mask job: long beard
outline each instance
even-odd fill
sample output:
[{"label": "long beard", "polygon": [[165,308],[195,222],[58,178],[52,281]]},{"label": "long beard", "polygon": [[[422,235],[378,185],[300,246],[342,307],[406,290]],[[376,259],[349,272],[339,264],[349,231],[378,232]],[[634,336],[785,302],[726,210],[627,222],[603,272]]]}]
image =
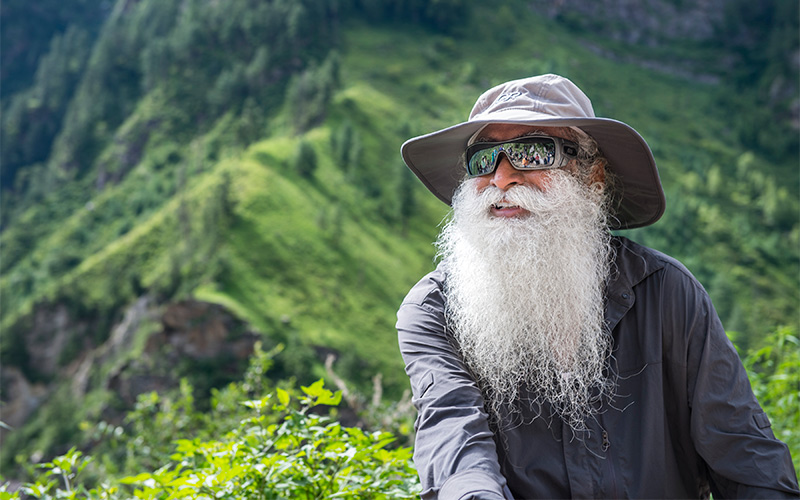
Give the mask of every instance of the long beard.
[{"label": "long beard", "polygon": [[[478,193],[474,181],[465,181],[453,199],[453,216],[443,229],[438,241],[440,256],[446,260],[446,285],[448,321],[466,362],[475,375],[486,396],[488,409],[499,419],[503,407],[507,415],[526,401],[536,416],[542,412],[542,403],[547,402],[551,411],[576,431],[584,429],[586,418],[596,413],[599,399],[614,390],[607,369],[611,341],[604,324],[604,292],[612,254],[602,193],[581,183],[565,171],[553,171],[546,193],[533,188],[517,186],[505,192],[491,186]],[[507,219],[492,216],[489,208],[502,200],[518,205],[531,213],[525,217]]]}]

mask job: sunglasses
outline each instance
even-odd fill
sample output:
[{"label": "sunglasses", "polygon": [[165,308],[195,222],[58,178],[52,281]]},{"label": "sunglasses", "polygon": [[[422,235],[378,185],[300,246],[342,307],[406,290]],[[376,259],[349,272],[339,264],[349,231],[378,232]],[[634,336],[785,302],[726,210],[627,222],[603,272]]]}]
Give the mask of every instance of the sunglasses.
[{"label": "sunglasses", "polygon": [[543,135],[524,136],[507,142],[480,142],[472,144],[466,149],[465,164],[468,175],[474,177],[491,174],[495,171],[501,152],[505,154],[513,168],[520,170],[536,170],[560,168],[566,166],[569,161],[577,156],[578,148],[574,142],[560,138]]}]

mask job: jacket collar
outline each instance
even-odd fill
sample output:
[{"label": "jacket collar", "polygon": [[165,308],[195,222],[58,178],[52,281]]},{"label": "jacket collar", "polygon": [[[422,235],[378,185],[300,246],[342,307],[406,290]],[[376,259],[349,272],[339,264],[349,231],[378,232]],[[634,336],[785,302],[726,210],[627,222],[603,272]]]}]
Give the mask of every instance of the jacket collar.
[{"label": "jacket collar", "polygon": [[650,275],[664,267],[663,261],[659,259],[648,249],[624,237],[614,236],[611,241],[615,253],[615,257],[609,281],[606,290],[606,310],[605,319],[608,331],[612,331],[619,321],[635,303],[635,294],[633,288]]}]

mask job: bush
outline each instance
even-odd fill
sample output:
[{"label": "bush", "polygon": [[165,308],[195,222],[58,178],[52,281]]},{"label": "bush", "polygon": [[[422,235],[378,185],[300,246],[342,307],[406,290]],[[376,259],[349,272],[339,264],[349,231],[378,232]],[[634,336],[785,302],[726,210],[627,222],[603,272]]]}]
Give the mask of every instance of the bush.
[{"label": "bush", "polygon": [[[320,407],[339,405],[342,393],[326,390],[320,380],[298,392],[278,388],[263,398],[243,402],[252,414],[221,438],[204,441],[197,438],[184,438],[174,441],[174,452],[167,463],[154,471],[104,482],[98,486],[89,488],[79,481],[79,476],[94,460],[73,448],[66,454],[40,466],[43,472],[34,482],[23,485],[21,492],[39,499],[70,498],[82,499],[168,498],[285,499],[308,498],[341,498],[364,499],[415,498],[420,490],[416,472],[411,464],[411,448],[389,448],[395,437],[386,431],[368,432],[356,427],[345,427],[331,417],[318,415],[312,411]],[[8,493],[0,489],[0,499],[19,498],[19,493]]]},{"label": "bush", "polygon": [[762,343],[763,347],[751,351],[744,359],[755,395],[770,418],[777,437],[787,444],[792,453],[795,469],[800,471],[800,339],[795,329],[790,327],[782,327],[770,334]]}]

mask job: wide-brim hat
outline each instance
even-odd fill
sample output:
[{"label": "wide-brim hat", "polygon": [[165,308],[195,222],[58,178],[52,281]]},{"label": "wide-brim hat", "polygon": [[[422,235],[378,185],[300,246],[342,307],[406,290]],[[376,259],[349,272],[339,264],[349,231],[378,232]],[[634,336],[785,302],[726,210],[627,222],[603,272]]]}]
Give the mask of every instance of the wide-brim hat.
[{"label": "wide-brim hat", "polygon": [[648,144],[633,128],[617,120],[595,117],[590,99],[570,80],[557,75],[548,74],[508,82],[497,86],[482,94],[471,111],[468,121],[445,129],[410,139],[401,146],[401,154],[406,164],[433,194],[449,205],[455,190],[465,177],[462,156],[471,137],[488,124],[505,123],[547,127],[577,127],[595,139],[602,154],[608,161],[608,168],[615,178],[610,229],[629,229],[649,225],[657,221],[664,212],[666,202],[654,158]]}]

